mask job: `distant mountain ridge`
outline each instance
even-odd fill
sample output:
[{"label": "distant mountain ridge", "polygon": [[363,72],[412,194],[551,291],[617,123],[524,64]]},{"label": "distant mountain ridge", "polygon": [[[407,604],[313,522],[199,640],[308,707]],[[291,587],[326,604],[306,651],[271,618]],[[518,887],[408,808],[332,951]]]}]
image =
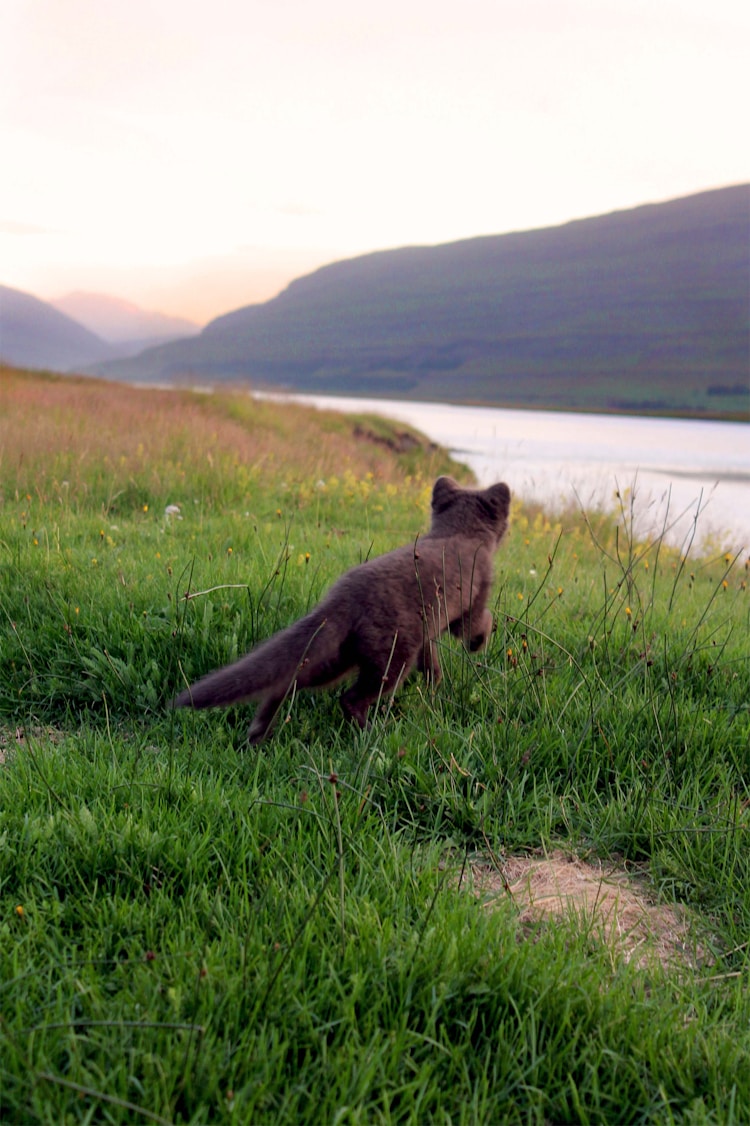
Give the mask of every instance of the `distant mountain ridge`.
[{"label": "distant mountain ridge", "polygon": [[0,286],[0,360],[12,365],[62,372],[87,369],[92,365],[136,354],[150,347],[197,333],[200,327],[187,320],[147,312],[119,299],[96,294],[72,294],[56,303],[46,302],[30,294],[5,286]]},{"label": "distant mountain ridge", "polygon": [[199,332],[201,326],[187,319],[145,310],[130,302],[104,294],[80,291],[75,291],[49,303],[54,307],[69,316],[107,342],[115,344],[140,342],[145,340],[162,341],[194,335]]},{"label": "distant mountain ridge", "polygon": [[132,359],[95,366],[101,374],[138,380],[248,381],[271,388],[584,409],[675,410],[704,414],[747,412],[750,405],[748,310],[750,299],[750,185],[741,185],[543,229],[467,240],[449,244],[385,251],[333,263],[295,281],[272,301],[234,311],[211,322],[198,337],[153,349]]},{"label": "distant mountain ridge", "polygon": [[0,285],[0,360],[12,365],[63,372],[95,363],[113,356],[113,351],[109,345],[73,319],[34,296],[12,288]]}]

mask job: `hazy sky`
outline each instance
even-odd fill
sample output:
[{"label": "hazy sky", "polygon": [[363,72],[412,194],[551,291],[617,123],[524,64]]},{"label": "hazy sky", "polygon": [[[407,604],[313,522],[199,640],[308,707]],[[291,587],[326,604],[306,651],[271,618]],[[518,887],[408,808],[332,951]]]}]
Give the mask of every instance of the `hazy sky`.
[{"label": "hazy sky", "polygon": [[74,289],[98,289],[153,308],[203,319],[273,295],[290,279],[326,262],[374,249],[530,228],[750,180],[747,122],[750,7],[746,0],[380,0],[366,5],[350,0],[1,0],[0,13],[0,281],[50,299]]}]

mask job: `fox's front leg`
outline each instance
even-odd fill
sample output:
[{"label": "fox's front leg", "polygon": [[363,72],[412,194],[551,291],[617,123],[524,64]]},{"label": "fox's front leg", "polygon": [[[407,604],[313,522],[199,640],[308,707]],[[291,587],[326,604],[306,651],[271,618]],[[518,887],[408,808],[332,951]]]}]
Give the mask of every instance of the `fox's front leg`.
[{"label": "fox's front leg", "polygon": [[481,611],[475,606],[450,624],[450,631],[454,636],[459,637],[470,651],[474,652],[486,646],[492,633],[493,625],[492,613],[484,607]]},{"label": "fox's front leg", "polygon": [[418,671],[422,673],[431,688],[437,687],[443,677],[438,655],[438,638],[425,638],[417,657],[416,666]]},{"label": "fox's front leg", "polygon": [[[474,652],[485,647],[488,643],[493,629],[493,617],[489,610],[485,609],[482,613],[478,624],[478,628],[472,628],[471,633],[469,640],[469,647],[470,651]],[[472,627],[476,624],[472,621]]]}]

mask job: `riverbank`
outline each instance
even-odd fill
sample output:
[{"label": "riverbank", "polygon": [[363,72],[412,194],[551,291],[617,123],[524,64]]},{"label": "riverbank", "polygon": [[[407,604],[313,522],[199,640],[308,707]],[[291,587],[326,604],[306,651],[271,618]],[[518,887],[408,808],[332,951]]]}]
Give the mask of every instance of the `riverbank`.
[{"label": "riverbank", "polygon": [[624,501],[642,536],[664,535],[675,547],[690,541],[710,550],[740,552],[750,546],[750,425],[743,423],[695,421],[541,411],[512,410],[348,397],[263,395],[272,401],[295,402],[346,412],[379,411],[383,416],[417,427],[471,468],[480,483],[487,484],[501,477],[511,481],[515,494],[556,514],[570,509],[603,510],[617,515]]}]

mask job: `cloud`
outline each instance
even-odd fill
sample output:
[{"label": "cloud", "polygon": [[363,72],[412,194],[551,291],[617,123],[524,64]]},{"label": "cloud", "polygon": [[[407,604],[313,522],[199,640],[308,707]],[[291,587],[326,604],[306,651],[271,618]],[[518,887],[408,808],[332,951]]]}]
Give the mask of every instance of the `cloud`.
[{"label": "cloud", "polygon": [[296,217],[301,217],[318,216],[324,214],[321,208],[313,206],[300,202],[290,202],[280,206],[275,209],[277,213],[285,216]]},{"label": "cloud", "polygon": [[0,219],[0,234],[24,236],[31,235],[40,235],[57,233],[53,230],[42,226],[20,222],[12,220],[4,220]]}]

